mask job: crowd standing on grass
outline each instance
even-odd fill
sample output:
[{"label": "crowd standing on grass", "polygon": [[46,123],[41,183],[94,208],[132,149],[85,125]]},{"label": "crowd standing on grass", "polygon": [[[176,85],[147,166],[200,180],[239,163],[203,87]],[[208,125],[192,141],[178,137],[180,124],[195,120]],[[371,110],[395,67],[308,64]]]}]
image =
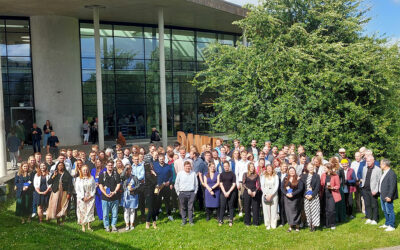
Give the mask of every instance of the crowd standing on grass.
[{"label": "crowd standing on grass", "polygon": [[[234,140],[232,147],[221,140],[217,140],[215,149],[209,144],[203,145],[200,150],[194,145],[188,149],[177,142],[164,148],[151,143],[147,150],[136,145],[125,148],[118,143],[114,149],[99,150],[97,145],[93,144],[88,156],[84,151],[61,149],[57,157],[49,150],[43,162],[41,152],[36,152],[20,165],[15,178],[16,202],[16,215],[21,217],[22,224],[38,215],[39,222],[55,219],[60,226],[67,217],[76,216],[78,224],[82,226],[82,231],[92,230],[90,225],[96,218],[102,221],[106,232],[117,232],[118,212],[123,211],[125,226],[125,231],[133,230],[138,223],[136,218],[139,211],[146,228],[157,228],[157,222],[164,212],[170,222],[174,220],[174,214],[180,210],[182,227],[187,224],[194,225],[194,213],[204,213],[207,222],[215,218],[219,226],[223,226],[227,219],[229,227],[233,227],[235,211],[247,226],[259,226],[263,221],[266,229],[270,230],[288,224],[288,232],[296,231],[308,227],[310,231],[325,228],[335,231],[336,225],[355,219],[355,213],[364,213],[365,224],[378,225],[378,199],[385,216],[385,224],[378,226],[386,231],[395,231],[395,217],[393,201],[398,198],[397,177],[388,159],[375,160],[372,150],[362,147],[354,156],[354,160],[349,159],[344,148],[339,148],[338,154],[326,160],[321,149],[313,155],[307,155],[304,146],[291,144],[280,148],[267,141],[260,150],[255,139],[247,149],[239,140]],[[47,139],[48,145],[55,141],[51,130]],[[10,138],[10,148],[19,141],[14,138]],[[31,133],[40,134],[39,130],[35,125]],[[51,123],[46,123],[47,131]],[[86,135],[84,144],[88,143]]]}]

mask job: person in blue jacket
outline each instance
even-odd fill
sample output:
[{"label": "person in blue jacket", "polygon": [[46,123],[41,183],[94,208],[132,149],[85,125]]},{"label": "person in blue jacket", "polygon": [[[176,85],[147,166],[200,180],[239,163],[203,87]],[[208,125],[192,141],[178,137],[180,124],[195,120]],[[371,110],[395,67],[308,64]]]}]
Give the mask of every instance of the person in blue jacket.
[{"label": "person in blue jacket", "polygon": [[162,202],[164,202],[169,221],[174,221],[171,213],[171,201],[170,199],[171,195],[171,191],[173,187],[172,182],[173,175],[172,168],[169,164],[165,163],[165,154],[158,154],[158,161],[154,161],[154,170],[157,175],[157,182],[156,191],[157,195],[156,200],[155,213],[158,219]]}]

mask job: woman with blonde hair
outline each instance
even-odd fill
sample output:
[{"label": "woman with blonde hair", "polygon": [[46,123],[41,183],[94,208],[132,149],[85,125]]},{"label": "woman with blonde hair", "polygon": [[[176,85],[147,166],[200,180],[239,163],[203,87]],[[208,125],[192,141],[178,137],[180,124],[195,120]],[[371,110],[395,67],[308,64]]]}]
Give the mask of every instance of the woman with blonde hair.
[{"label": "woman with blonde hair", "polygon": [[34,188],[35,190],[33,196],[34,201],[34,205],[38,207],[39,224],[40,223],[41,223],[43,219],[43,213],[47,208],[49,200],[49,198],[51,190],[51,185],[48,185],[48,181],[50,177],[50,176],[49,172],[45,163],[41,163],[38,170],[37,174],[35,175],[33,183],[34,183]]},{"label": "woman with blonde hair", "polygon": [[14,189],[16,192],[16,210],[15,214],[20,217],[23,225],[25,221],[30,222],[30,216],[32,212],[32,180],[30,171],[29,166],[27,162],[22,162],[19,168],[19,170],[16,174],[15,179],[15,185]]},{"label": "woman with blonde hair", "polygon": [[315,231],[315,228],[320,226],[320,201],[319,197],[320,183],[320,177],[315,171],[313,164],[309,163],[306,168],[307,173],[302,175],[301,179],[305,186],[304,197],[304,210],[309,227],[311,232]]},{"label": "woman with blonde hair", "polygon": [[94,222],[95,192],[96,192],[95,179],[91,176],[89,167],[87,165],[83,165],[80,173],[78,178],[76,178],[75,184],[75,188],[77,196],[77,218],[78,224],[82,225],[82,231],[85,232],[85,225],[87,225],[87,229],[92,231],[90,224],[93,220]]},{"label": "woman with blonde hair", "polygon": [[250,226],[251,218],[253,216],[253,224],[258,227],[259,223],[259,217],[260,197],[259,192],[260,184],[260,180],[259,175],[257,175],[254,163],[250,162],[247,167],[248,172],[243,174],[243,179],[242,184],[244,188],[243,197],[245,214],[244,218],[244,222],[246,226]]},{"label": "woman with blonde hair", "polygon": [[272,166],[270,164],[266,166],[265,172],[261,175],[261,188],[263,196],[261,200],[262,204],[264,219],[264,223],[267,230],[271,229],[271,228],[275,229],[277,225],[278,201],[278,195],[279,183],[280,183],[278,175],[275,172]]}]

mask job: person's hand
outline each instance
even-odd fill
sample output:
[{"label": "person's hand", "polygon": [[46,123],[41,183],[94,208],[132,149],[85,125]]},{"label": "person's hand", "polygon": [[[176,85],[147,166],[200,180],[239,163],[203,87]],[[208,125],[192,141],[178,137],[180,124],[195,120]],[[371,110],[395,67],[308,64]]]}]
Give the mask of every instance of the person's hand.
[{"label": "person's hand", "polygon": [[170,190],[172,190],[174,186],[171,184],[170,186]]},{"label": "person's hand", "polygon": [[149,171],[151,172],[151,174],[155,175],[153,176],[157,176],[157,175],[154,170]]},{"label": "person's hand", "polygon": [[242,184],[239,184],[238,187],[239,190],[241,190],[242,186]]},{"label": "person's hand", "polygon": [[372,194],[374,197],[377,193],[376,192],[372,192]]},{"label": "person's hand", "polygon": [[211,189],[210,194],[213,195],[214,195],[214,193]]},{"label": "person's hand", "polygon": [[269,202],[272,198],[272,195],[267,195],[266,197]]},{"label": "person's hand", "polygon": [[17,189],[17,186],[14,186],[14,191],[18,190]]},{"label": "person's hand", "polygon": [[252,196],[252,193],[250,189],[247,189],[248,194],[251,196]]},{"label": "person's hand", "polygon": [[294,196],[290,193],[288,193],[285,195],[289,198],[292,198]]},{"label": "person's hand", "polygon": [[226,198],[230,197],[229,196],[229,193],[224,192],[225,199]]},{"label": "person's hand", "polygon": [[387,202],[391,202],[391,198],[387,197],[385,197],[385,201]]},{"label": "person's hand", "polygon": [[165,186],[168,186],[169,185],[169,181],[167,181],[166,183],[165,181]]},{"label": "person's hand", "polygon": [[23,187],[23,191],[25,191],[29,188],[26,186],[25,186]]}]

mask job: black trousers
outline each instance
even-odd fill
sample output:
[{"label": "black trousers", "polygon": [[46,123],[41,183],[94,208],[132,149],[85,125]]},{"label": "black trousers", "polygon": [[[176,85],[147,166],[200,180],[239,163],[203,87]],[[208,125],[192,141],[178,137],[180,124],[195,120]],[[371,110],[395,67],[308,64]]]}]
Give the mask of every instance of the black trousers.
[{"label": "black trousers", "polygon": [[345,199],[346,213],[349,217],[350,216],[353,214],[353,193],[349,193],[351,192],[347,193],[344,193]]},{"label": "black trousers", "polygon": [[[196,195],[196,201],[198,202],[199,210],[202,211],[203,211],[205,206],[204,195],[204,187],[201,185],[200,184],[197,192]],[[199,178],[197,175],[198,182],[199,184],[201,183]]]},{"label": "black trousers", "polygon": [[142,188],[142,190],[138,191],[139,201],[138,207],[141,212],[141,217],[144,218],[145,216],[145,206],[146,200],[145,202],[146,197],[145,192]]},{"label": "black trousers", "polygon": [[378,197],[377,195],[373,196],[371,190],[369,189],[363,189],[363,199],[364,197],[365,208],[366,218],[378,222],[379,217],[378,206]]},{"label": "black trousers", "polygon": [[[244,218],[244,222],[247,226],[251,224],[251,217],[253,217],[253,224],[255,225],[259,225],[259,220],[260,200],[260,192],[256,193],[255,197],[251,197],[248,193],[246,189],[243,193],[243,199],[244,199],[243,203],[245,215]],[[253,216],[251,216],[251,211],[252,213]]]},{"label": "black trousers", "polygon": [[217,216],[219,216],[219,208],[212,208],[206,207],[206,217],[208,221],[211,217],[214,210],[216,210]]},{"label": "black trousers", "polygon": [[162,202],[164,202],[166,211],[168,216],[172,215],[171,214],[171,198],[170,200],[171,195],[171,191],[169,187],[170,186],[165,186],[160,192],[156,198],[157,199],[157,203],[155,207],[155,213],[157,217],[159,214],[159,209],[161,208]]},{"label": "black trousers", "polygon": [[335,202],[334,199],[332,195],[327,195],[325,192],[323,199],[324,203],[325,219],[325,226],[327,227],[331,227],[335,226],[336,220]]},{"label": "black trousers", "polygon": [[98,131],[97,130],[93,130],[91,133],[90,137],[91,136],[92,145],[93,143],[94,145],[97,141],[98,135]]},{"label": "black trousers", "polygon": [[226,206],[228,205],[229,218],[229,222],[233,222],[234,212],[234,203],[236,200],[236,193],[232,191],[230,195],[227,199],[221,191],[220,198],[220,202],[219,217],[219,221],[222,222],[224,217],[225,211]]},{"label": "black trousers", "polygon": [[286,214],[284,204],[284,196],[279,190],[279,209],[280,223],[281,225],[285,225],[287,222]]},{"label": "black trousers", "polygon": [[155,203],[155,201],[154,188],[151,190],[146,190],[144,194],[145,200],[145,205],[148,210],[146,217],[146,222],[156,221],[156,216],[154,207]]}]

